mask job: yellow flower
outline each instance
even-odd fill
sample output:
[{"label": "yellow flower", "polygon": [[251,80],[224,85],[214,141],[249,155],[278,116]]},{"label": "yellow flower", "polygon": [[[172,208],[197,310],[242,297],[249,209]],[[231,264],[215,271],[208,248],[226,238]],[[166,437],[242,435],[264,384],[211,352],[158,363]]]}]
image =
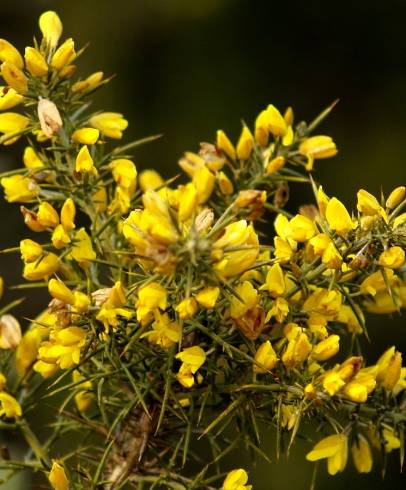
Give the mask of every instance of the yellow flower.
[{"label": "yellow flower", "polygon": [[290,238],[297,242],[305,242],[312,238],[317,232],[317,229],[314,222],[309,218],[305,216],[298,214],[292,218],[289,222],[289,231],[288,233]]},{"label": "yellow flower", "polygon": [[395,284],[396,280],[396,276],[394,274],[392,269],[385,269],[385,277],[381,270],[376,271],[366,278],[363,281],[360,285],[360,292],[363,294],[369,294],[373,296],[380,292],[387,290],[387,281],[390,286]]},{"label": "yellow flower", "polygon": [[164,287],[158,283],[153,282],[139,289],[138,294],[138,299],[136,303],[137,315],[137,320],[144,324],[149,322],[152,318],[154,311],[158,309],[165,310],[167,307],[167,293]]},{"label": "yellow flower", "polygon": [[216,178],[212,172],[205,166],[195,171],[192,181],[197,191],[198,199],[199,204],[202,204],[208,200],[214,188]]},{"label": "yellow flower", "polygon": [[396,385],[399,379],[400,379],[402,363],[402,357],[401,353],[396,351],[394,345],[381,356],[377,363],[378,368],[377,381],[379,383],[387,390],[392,390]]},{"label": "yellow flower", "polygon": [[72,291],[61,281],[57,279],[51,279],[48,284],[48,290],[51,296],[57,299],[66,304],[72,305],[75,301],[75,297]]},{"label": "yellow flower", "polygon": [[159,312],[154,314],[156,318],[152,325],[152,330],[143,334],[142,334],[141,338],[146,337],[150,343],[152,343],[162,347],[162,348],[167,349],[179,342],[181,334],[181,329],[180,325],[176,322],[171,322],[167,314],[161,315]]},{"label": "yellow flower", "polygon": [[25,148],[23,155],[23,162],[26,168],[30,169],[34,169],[43,167],[44,163],[39,157],[35,151],[32,147],[29,146]]},{"label": "yellow flower", "polygon": [[71,242],[70,236],[69,235],[64,228],[63,225],[59,224],[55,228],[52,234],[51,240],[53,245],[56,249],[61,249],[63,248]]},{"label": "yellow flower", "polygon": [[232,318],[236,319],[243,316],[247,311],[255,307],[258,302],[258,292],[249,281],[245,281],[238,284],[235,290],[236,295],[232,297],[230,305],[230,314]]},{"label": "yellow flower", "polygon": [[400,267],[404,264],[405,260],[405,253],[404,249],[398,246],[394,246],[387,249],[380,255],[379,260],[379,264],[382,266],[394,269],[396,269]]},{"label": "yellow flower", "polygon": [[275,297],[282,296],[286,290],[286,286],[285,279],[282,269],[278,263],[272,265],[269,269],[267,273],[266,280],[266,284],[262,285],[260,289],[267,289],[271,296],[275,298]]},{"label": "yellow flower", "polygon": [[244,126],[239,140],[237,146],[236,150],[237,158],[243,160],[247,160],[251,155],[254,145],[254,138],[251,132],[248,127]]},{"label": "yellow flower", "polygon": [[266,110],[262,110],[256,119],[255,124],[255,140],[261,147],[265,147],[267,145],[269,136],[268,121],[268,115]]},{"label": "yellow flower", "polygon": [[284,118],[276,107],[271,104],[266,108],[266,116],[265,121],[267,125],[267,130],[275,136],[284,136],[287,131],[287,125]]},{"label": "yellow flower", "polygon": [[39,19],[39,26],[44,38],[50,49],[54,49],[58,43],[60,37],[62,33],[63,27],[59,17],[56,12],[52,11],[47,11],[42,14]]},{"label": "yellow flower", "polygon": [[[9,145],[13,143],[19,139],[22,133],[27,127],[29,123],[29,119],[25,116],[15,113],[11,112],[8,112],[0,114],[0,133],[4,133],[4,136],[0,138],[0,143],[3,143],[5,145]],[[17,177],[23,178],[23,176],[12,176]]]},{"label": "yellow flower", "polygon": [[91,261],[96,258],[96,254],[93,249],[91,240],[84,228],[80,228],[75,234],[71,251],[69,257],[67,258],[72,259],[82,264],[82,265],[86,265],[87,261]]},{"label": "yellow flower", "polygon": [[6,62],[10,62],[20,69],[23,69],[24,65],[24,62],[22,57],[18,50],[10,43],[4,39],[0,39],[0,61]]},{"label": "yellow flower", "polygon": [[287,368],[291,368],[299,366],[308,359],[312,349],[312,347],[306,334],[302,329],[298,328],[293,330],[293,333],[289,335],[289,339],[288,344],[282,356],[282,360]]},{"label": "yellow flower", "polygon": [[72,231],[76,227],[74,222],[76,214],[76,208],[74,202],[71,198],[67,198],[64,203],[61,210],[61,223],[63,227],[66,232]]},{"label": "yellow flower", "polygon": [[137,171],[135,165],[131,160],[125,159],[118,159],[110,162],[110,167],[112,170],[112,174],[115,181],[119,186],[127,190],[131,195],[135,190],[137,182]]},{"label": "yellow flower", "polygon": [[339,350],[339,345],[340,337],[337,335],[331,335],[323,340],[313,347],[312,354],[312,358],[318,361],[324,361],[336,355]]},{"label": "yellow flower", "polygon": [[46,279],[50,276],[56,272],[59,266],[59,259],[55,254],[51,253],[47,253],[38,261],[30,263],[25,264],[23,275],[24,278],[29,281],[37,281],[42,279]]},{"label": "yellow flower", "polygon": [[57,212],[52,205],[45,201],[39,205],[37,213],[37,220],[40,226],[47,228],[55,228],[59,223],[59,217]]},{"label": "yellow flower", "polygon": [[189,366],[192,373],[196,373],[199,368],[203,365],[206,359],[206,355],[204,350],[198,346],[193,346],[184,349],[175,356],[177,360],[178,359]]},{"label": "yellow flower", "polygon": [[323,159],[332,157],[337,154],[337,149],[335,144],[331,137],[325,136],[319,135],[321,136],[314,136],[306,139],[300,144],[299,148],[299,152],[307,157],[308,161],[306,166],[306,170],[310,171],[313,167],[314,159]]},{"label": "yellow flower", "polygon": [[164,182],[161,176],[156,171],[151,169],[148,169],[141,172],[139,176],[139,183],[140,187],[144,192],[148,190],[155,190],[158,188],[163,186]]},{"label": "yellow flower", "polygon": [[247,472],[243,469],[236,469],[229,472],[226,477],[223,483],[222,490],[251,490],[253,485],[247,485],[248,480],[248,476]]},{"label": "yellow flower", "polygon": [[116,139],[121,139],[123,135],[123,131],[127,128],[128,122],[124,119],[122,114],[118,113],[110,112],[104,112],[90,118],[89,122],[91,126],[97,129],[104,135],[111,138]]},{"label": "yellow flower", "polygon": [[224,230],[224,233],[213,244],[212,258],[215,262],[214,267],[222,277],[231,277],[239,274],[250,268],[254,264],[259,253],[259,241],[252,225],[243,220],[229,224]]},{"label": "yellow flower", "polygon": [[361,188],[357,194],[358,201],[357,202],[357,209],[363,214],[367,216],[373,216],[381,213],[383,210],[376,198],[365,190]]},{"label": "yellow flower", "polygon": [[187,298],[183,300],[176,306],[175,310],[177,311],[177,312],[181,320],[186,320],[191,318],[197,313],[198,309],[198,305],[195,299],[193,298]]},{"label": "yellow flower", "polygon": [[0,317],[0,349],[16,349],[21,341],[21,328],[19,322],[13,315],[5,314]]},{"label": "yellow flower", "polygon": [[275,317],[276,321],[280,323],[286,318],[289,312],[289,305],[287,301],[283,298],[278,297],[274,302],[271,309],[268,312],[266,319],[266,321],[268,321],[273,317]]},{"label": "yellow flower", "polygon": [[81,382],[79,381],[84,380],[84,381],[79,384],[75,386],[75,389],[79,389],[75,395],[74,399],[79,412],[82,413],[86,412],[90,406],[94,398],[93,394],[90,391],[92,387],[92,384],[90,380],[85,381],[83,376],[82,376],[78,370],[74,370],[72,374],[73,382],[76,383]]},{"label": "yellow flower", "polygon": [[29,239],[25,239],[20,242],[20,250],[22,258],[25,263],[35,262],[42,254],[43,250],[41,245],[34,241]]},{"label": "yellow flower", "polygon": [[10,395],[4,392],[0,392],[0,417],[4,416],[8,418],[17,418],[22,416],[22,410],[20,405],[16,399]]},{"label": "yellow flower", "polygon": [[16,92],[16,90],[10,87],[4,87],[0,86],[0,111],[5,111],[10,109],[20,104],[24,99],[24,97]]},{"label": "yellow flower", "polygon": [[50,472],[48,476],[49,481],[52,486],[53,490],[69,490],[69,482],[66,475],[65,471],[62,465],[55,460],[52,460],[52,467]]},{"label": "yellow flower", "polygon": [[337,316],[342,304],[342,296],[340,292],[336,290],[330,290],[322,288],[316,288],[305,301],[303,305],[302,310],[308,314],[312,314],[316,313],[324,316],[329,319],[333,319]]},{"label": "yellow flower", "polygon": [[69,38],[56,50],[51,59],[51,65],[55,70],[60,71],[73,61],[76,57],[73,38]]},{"label": "yellow flower", "polygon": [[368,442],[362,435],[358,435],[357,439],[353,442],[351,449],[354,465],[359,473],[369,473],[372,469],[373,461],[372,457],[372,453]]},{"label": "yellow flower", "polygon": [[86,145],[84,145],[79,152],[76,159],[75,171],[79,174],[92,173],[93,175],[97,175],[97,170],[95,166],[92,158]]},{"label": "yellow flower", "polygon": [[26,67],[32,76],[41,78],[47,75],[48,71],[48,66],[44,57],[39,51],[34,48],[30,47],[25,47],[25,59]]},{"label": "yellow flower", "polygon": [[16,92],[23,95],[27,93],[28,89],[28,82],[27,78],[22,71],[9,61],[4,61],[1,66],[1,75],[8,85],[17,91]]},{"label": "yellow flower", "polygon": [[223,130],[218,130],[217,133],[217,148],[225,153],[231,160],[235,160],[236,158],[236,151],[233,145]]},{"label": "yellow flower", "polygon": [[345,237],[349,231],[353,230],[355,226],[347,210],[343,204],[337,198],[333,197],[328,202],[326,209],[326,218],[331,230],[336,231],[338,235]]},{"label": "yellow flower", "polygon": [[87,92],[94,89],[99,85],[102,80],[104,75],[102,71],[99,71],[94,73],[89,76],[84,80],[77,82],[72,85],[72,92],[76,93],[81,92]]},{"label": "yellow flower", "polygon": [[269,161],[266,166],[266,173],[268,174],[272,174],[277,172],[283,168],[286,162],[286,158],[282,156],[278,156]]},{"label": "yellow flower", "polygon": [[343,434],[338,434],[336,435],[329,436],[323,439],[315,445],[312,451],[307,454],[306,459],[310,461],[317,461],[321,459],[327,459],[328,474],[333,475],[344,470],[347,462],[348,452],[348,442],[347,437]]},{"label": "yellow flower", "polygon": [[331,396],[333,396],[344,387],[345,383],[344,379],[340,375],[340,373],[332,370],[326,373],[323,377],[323,387],[327,392]]},{"label": "yellow flower", "polygon": [[395,208],[405,197],[406,191],[406,187],[402,186],[399,186],[393,190],[389,196],[386,201],[386,208],[391,209]]},{"label": "yellow flower", "polygon": [[72,135],[72,141],[77,142],[84,145],[92,145],[96,143],[99,137],[100,133],[98,129],[87,127],[83,127],[85,128],[80,128],[74,131]]},{"label": "yellow flower", "polygon": [[200,291],[195,297],[196,300],[199,305],[207,309],[211,309],[215,306],[220,293],[220,288],[216,286],[214,287],[206,287]]},{"label": "yellow flower", "polygon": [[270,341],[268,340],[261,344],[257,350],[254,359],[260,366],[253,364],[253,369],[254,373],[265,373],[268,371],[273,369],[276,365],[278,361],[278,358],[276,354]]}]

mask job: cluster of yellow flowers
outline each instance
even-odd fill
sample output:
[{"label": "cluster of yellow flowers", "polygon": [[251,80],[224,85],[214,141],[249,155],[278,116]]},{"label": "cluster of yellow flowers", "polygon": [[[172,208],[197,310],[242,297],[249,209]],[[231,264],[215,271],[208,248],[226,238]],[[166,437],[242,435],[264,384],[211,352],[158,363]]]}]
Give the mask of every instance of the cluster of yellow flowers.
[{"label": "cluster of yellow flowers", "polygon": [[[187,152],[178,162],[185,175],[181,183],[164,179],[152,169],[137,170],[130,151],[148,139],[110,148],[108,139],[120,140],[128,124],[121,113],[102,112],[86,115],[88,96],[111,79],[98,72],[72,83],[76,60],[83,50],[76,51],[72,38],[59,44],[63,27],[55,11],[40,16],[41,43],[25,49],[24,58],[10,42],[0,39],[1,74],[5,84],[0,90],[0,144],[9,145],[26,136],[21,168],[2,173],[0,180],[7,202],[21,204],[21,212],[31,237],[3,253],[20,252],[23,263],[22,275],[30,287],[47,288],[43,310],[22,334],[18,321],[8,312],[20,302],[8,304],[0,312],[0,417],[15,421],[3,427],[20,428],[30,449],[29,466],[45,472],[53,489],[94,488],[104,480],[112,489],[127,483],[134,489],[139,482],[168,488],[213,488],[212,482],[225,477],[211,463],[192,480],[181,474],[181,468],[195,457],[189,446],[194,435],[210,437],[216,464],[231,448],[221,425],[235,423],[239,428],[232,446],[240,441],[261,454],[256,418],[276,427],[280,437],[291,437],[291,444],[306,418],[318,417],[325,432],[336,432],[319,441],[306,458],[311,461],[327,459],[330,475],[345,469],[349,443],[356,469],[363,473],[372,470],[371,444],[387,452],[400,447],[405,421],[406,369],[395,346],[386,350],[375,365],[366,366],[357,339],[367,334],[365,312],[391,314],[406,306],[406,236],[405,187],[396,187],[387,198],[378,199],[362,188],[357,195],[356,211],[351,213],[339,199],[329,196],[311,176],[315,160],[329,158],[338,152],[332,137],[312,133],[335,106],[330,106],[312,122],[295,124],[291,107],[283,114],[272,104],[258,114],[252,130],[244,124],[236,145],[219,129],[215,143],[202,143],[199,153]],[[58,392],[63,398],[62,405],[54,407],[54,432],[40,445],[24,417]],[[101,441],[88,445],[76,455],[53,450],[59,434],[74,434],[79,428],[84,434],[97,433]],[[304,206],[295,215],[286,210],[289,181],[308,183],[313,189],[316,203]],[[230,471],[221,486],[225,490],[251,489],[244,469]],[[344,355],[341,347],[346,337],[351,338],[351,350]],[[7,111],[22,106],[25,113]],[[47,396],[39,391],[45,383]]]}]

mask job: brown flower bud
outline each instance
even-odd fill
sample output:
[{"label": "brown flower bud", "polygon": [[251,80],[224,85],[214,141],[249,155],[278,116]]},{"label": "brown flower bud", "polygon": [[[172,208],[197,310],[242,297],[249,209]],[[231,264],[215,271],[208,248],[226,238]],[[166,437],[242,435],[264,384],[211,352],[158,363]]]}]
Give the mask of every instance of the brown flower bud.
[{"label": "brown flower bud", "polygon": [[112,288],[102,288],[97,290],[92,293],[91,294],[92,299],[97,307],[99,307],[109,298]]},{"label": "brown flower bud", "polygon": [[58,132],[63,125],[63,123],[58,110],[55,104],[51,101],[47,99],[40,98],[38,105],[38,115],[41,127],[41,129],[45,136],[50,137],[54,134]]},{"label": "brown flower bud", "polygon": [[0,317],[0,348],[5,349],[16,349],[20,342],[22,337],[20,325],[17,319],[13,316],[9,314],[5,314]]},{"label": "brown flower bud", "polygon": [[289,199],[289,186],[285,183],[283,183],[278,186],[274,196],[273,203],[277,208],[281,208],[285,206]]},{"label": "brown flower bud", "polygon": [[199,213],[195,220],[195,227],[198,234],[202,234],[208,231],[212,225],[214,220],[214,215],[213,211],[208,208],[205,209]]},{"label": "brown flower bud", "polygon": [[235,201],[236,205],[241,208],[249,208],[250,212],[247,218],[253,220],[257,219],[263,214],[264,208],[264,204],[266,200],[266,195],[265,191],[250,189],[240,191]]}]

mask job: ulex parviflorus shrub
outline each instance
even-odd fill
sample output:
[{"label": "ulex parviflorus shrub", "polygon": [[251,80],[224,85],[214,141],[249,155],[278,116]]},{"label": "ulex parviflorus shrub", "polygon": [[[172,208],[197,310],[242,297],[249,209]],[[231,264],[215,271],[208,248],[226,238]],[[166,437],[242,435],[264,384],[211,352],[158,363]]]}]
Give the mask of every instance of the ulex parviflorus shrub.
[{"label": "ulex parviflorus shrub", "polygon": [[[23,469],[43,474],[53,489],[173,488],[178,489],[250,489],[246,470],[221,467],[223,457],[242,447],[255,456],[268,458],[260,444],[261,426],[276,428],[276,453],[291,446],[306,425],[313,428],[307,460],[327,460],[327,471],[333,475],[344,470],[349,454],[358,472],[370,472],[374,455],[399,449],[402,460],[406,417],[405,374],[400,353],[392,346],[372,366],[365,363],[358,340],[367,334],[364,312],[391,314],[406,305],[405,262],[406,226],[405,187],[397,187],[389,196],[377,198],[361,188],[352,213],[335,197],[329,196],[311,176],[314,161],[334,156],[338,150],[330,137],[313,133],[333,107],[327,109],[311,123],[295,123],[291,108],[283,115],[271,104],[259,114],[252,129],[245,125],[235,146],[221,129],[214,143],[202,143],[198,153],[187,152],[179,163],[187,178],[164,181],[154,169],[139,172],[131,159],[132,149],[155,138],[113,146],[110,140],[120,140],[128,122],[116,112],[89,112],[92,93],[110,80],[98,72],[74,82],[77,58],[83,54],[70,38],[60,44],[62,25],[56,13],[47,11],[39,19],[42,38],[22,54],[8,41],[0,39],[1,74],[5,84],[0,89],[0,141],[3,146],[24,140],[23,167],[0,175],[6,201],[19,204],[28,232],[17,247],[2,252],[22,254],[24,287],[48,288],[49,298],[22,335],[19,322],[10,312],[18,301],[3,307],[0,320],[1,373],[0,412],[2,433],[25,440],[26,456],[20,460],[5,446],[0,466],[9,470],[6,478]],[[304,205],[295,216],[284,209],[291,180],[312,186],[316,204]],[[45,436],[37,437],[31,421],[45,409],[52,414]],[[197,438],[208,442],[204,456],[194,449]],[[75,445],[59,444],[72,438]]]}]

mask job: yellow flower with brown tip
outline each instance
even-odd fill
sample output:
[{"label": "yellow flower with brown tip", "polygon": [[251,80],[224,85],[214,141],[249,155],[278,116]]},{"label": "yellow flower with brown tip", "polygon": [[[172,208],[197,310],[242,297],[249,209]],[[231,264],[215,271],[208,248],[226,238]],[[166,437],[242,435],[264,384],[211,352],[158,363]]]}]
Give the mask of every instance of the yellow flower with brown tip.
[{"label": "yellow flower with brown tip", "polygon": [[26,67],[32,76],[41,78],[46,76],[48,72],[48,65],[43,55],[39,51],[34,48],[30,47],[25,47],[25,59]]},{"label": "yellow flower with brown tip", "polygon": [[310,172],[313,168],[313,164],[315,159],[324,159],[332,157],[336,155],[338,151],[334,142],[331,137],[322,135],[318,136],[314,136],[306,139],[300,144],[299,148],[299,152],[307,157],[307,163],[305,169]]},{"label": "yellow flower with brown tip", "polygon": [[9,87],[0,86],[0,111],[5,111],[10,109],[20,104],[25,98],[20,94],[13,88]]},{"label": "yellow flower with brown tip", "polygon": [[348,454],[348,437],[344,434],[336,434],[325,438],[318,442],[310,452],[306,455],[306,459],[313,462],[322,459],[327,459],[328,474],[333,475],[344,470],[347,462]]},{"label": "yellow flower with brown tip", "polygon": [[4,61],[1,66],[1,75],[8,85],[14,89],[20,94],[25,95],[28,91],[28,82],[27,78],[23,72],[19,68],[9,61]]},{"label": "yellow flower with brown tip", "polygon": [[128,122],[124,119],[122,114],[118,113],[110,112],[104,112],[91,117],[89,120],[90,125],[95,128],[99,130],[101,134],[114,139],[121,139],[123,135],[123,131],[127,128]]},{"label": "yellow flower with brown tip", "polygon": [[73,84],[71,89],[73,93],[87,92],[96,88],[100,83],[103,79],[104,75],[102,71],[99,71],[92,74],[85,79],[86,80],[79,81]]},{"label": "yellow flower with brown tip", "polygon": [[52,11],[47,11],[42,14],[39,19],[39,26],[45,41],[52,51],[57,45],[63,29],[62,23],[59,17],[56,12]]},{"label": "yellow flower with brown tip", "polygon": [[60,463],[53,459],[52,463],[52,467],[50,472],[48,476],[48,479],[54,490],[69,490],[69,482],[66,475],[64,468]]},{"label": "yellow flower with brown tip", "polygon": [[218,130],[217,133],[217,140],[216,144],[218,149],[224,152],[231,160],[235,160],[236,158],[236,151],[233,145],[223,130]]}]

